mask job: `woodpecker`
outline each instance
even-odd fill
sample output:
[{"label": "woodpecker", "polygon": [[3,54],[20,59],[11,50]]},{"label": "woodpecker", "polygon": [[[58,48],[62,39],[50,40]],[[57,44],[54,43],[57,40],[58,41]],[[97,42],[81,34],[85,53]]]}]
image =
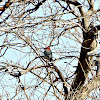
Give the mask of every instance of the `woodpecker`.
[{"label": "woodpecker", "polygon": [[45,49],[44,54],[44,58],[50,61],[51,63],[52,59],[52,53],[50,49],[50,47],[45,47],[47,48],[43,48]]}]

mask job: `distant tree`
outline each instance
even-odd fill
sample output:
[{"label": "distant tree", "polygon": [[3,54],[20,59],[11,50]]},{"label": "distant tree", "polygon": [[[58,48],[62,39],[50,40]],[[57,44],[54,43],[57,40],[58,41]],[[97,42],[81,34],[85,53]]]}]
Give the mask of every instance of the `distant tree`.
[{"label": "distant tree", "polygon": [[[83,100],[91,98],[94,99],[100,99],[100,86],[99,53],[99,41],[100,19],[100,4],[99,0],[9,0],[7,1],[0,1],[1,4],[0,9],[0,77],[1,75],[0,82],[0,99],[8,99],[13,100],[11,99],[40,100],[56,100],[54,99],[63,100]],[[50,46],[52,53],[54,61],[50,62],[43,57],[44,48],[48,47]]]}]

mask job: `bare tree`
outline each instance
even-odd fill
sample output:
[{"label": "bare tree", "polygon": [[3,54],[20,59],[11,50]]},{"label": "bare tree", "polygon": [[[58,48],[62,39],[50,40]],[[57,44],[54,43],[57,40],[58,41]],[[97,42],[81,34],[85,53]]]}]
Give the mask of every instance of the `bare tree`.
[{"label": "bare tree", "polygon": [[[13,100],[17,99],[36,100],[52,100],[56,99],[61,100],[83,100],[91,98],[94,99],[100,99],[99,94],[100,96],[100,86],[99,53],[99,41],[100,19],[100,5],[99,0],[9,0],[5,2],[1,0],[0,16],[0,74],[1,78],[0,79],[0,99],[7,99]],[[52,51],[53,57],[52,64],[47,60],[43,57],[44,48],[50,46]]]}]

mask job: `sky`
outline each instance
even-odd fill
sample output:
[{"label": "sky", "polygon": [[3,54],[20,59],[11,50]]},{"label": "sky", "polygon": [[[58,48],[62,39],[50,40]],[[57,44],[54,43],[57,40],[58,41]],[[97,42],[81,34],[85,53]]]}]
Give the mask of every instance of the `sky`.
[{"label": "sky", "polygon": [[[60,40],[59,39],[60,42],[59,45],[51,47],[52,52],[53,51],[53,59],[57,58],[57,57],[60,57],[60,56],[65,56],[65,53],[64,52],[66,52],[66,51],[80,51],[80,47],[82,46],[77,42],[73,40],[72,39],[75,39],[72,36],[69,36],[70,34],[68,33],[68,35],[65,35],[61,37]],[[36,29],[34,28],[34,30],[32,30],[30,29],[30,30],[22,30],[23,32],[26,32],[26,36],[30,35],[29,36],[32,36],[32,39],[33,41],[37,41],[39,39],[41,40],[39,42],[35,42],[39,44],[34,44],[37,45],[38,48],[38,47],[41,53],[40,54],[43,55],[43,49],[44,47],[49,45],[49,42],[50,40],[48,40],[48,36],[50,36],[50,34],[48,32],[52,32],[51,29],[53,30],[53,28],[51,26],[50,29],[47,27],[42,28],[43,26],[40,25],[40,26],[36,26]],[[3,59],[5,59],[6,61],[9,61],[9,63],[12,61],[12,63],[18,64],[19,63],[20,65],[25,66],[25,68],[28,62],[32,59],[33,59],[34,56],[33,51],[30,51],[30,49],[29,48],[21,48],[21,50],[26,52],[26,51],[30,53],[27,53],[28,54],[20,53],[20,51],[13,50],[13,48],[11,48],[7,51],[7,54],[5,55]],[[39,8],[38,11],[37,11],[32,14],[31,14],[31,19],[33,17],[33,19],[35,18],[38,18],[34,20],[33,20],[33,23],[37,22],[36,22],[41,20],[41,18],[39,18],[40,17],[42,16],[43,19],[43,16],[46,16],[44,17],[45,20],[45,17],[49,16],[51,12],[54,14],[55,14],[56,11],[58,11],[59,8],[58,8],[58,5],[54,4],[51,2],[51,3],[47,3],[48,5],[45,4]],[[73,68],[73,66],[77,66],[77,59],[75,60],[74,59],[67,59],[67,60],[65,59],[65,60],[57,61],[55,62],[56,66],[58,66],[59,69],[61,69],[61,70],[66,77],[68,75],[71,75],[71,72],[73,72],[75,70],[75,68]],[[15,87],[16,87],[16,85],[18,85],[18,83],[17,83],[17,79],[13,78],[13,77],[9,77],[8,73],[6,76],[4,73],[1,75],[1,79],[0,80],[2,80],[2,81],[0,85],[3,87],[3,85],[6,86],[6,83],[9,83],[6,88],[4,89],[4,91],[2,92],[2,87],[0,91],[0,93],[4,93],[3,95],[6,95],[4,92],[4,91],[9,90],[9,92],[13,94],[13,91],[15,91]],[[26,86],[28,85],[28,86],[33,86],[34,87],[34,85],[35,85],[36,81],[33,81],[35,77],[31,74],[28,73],[24,75],[21,77],[21,80],[22,80],[23,84],[25,84]],[[61,19],[67,19],[67,20],[70,19],[74,17],[72,15],[70,16],[70,15],[65,16],[65,15],[61,16],[60,15],[55,17],[54,17],[59,19],[61,18]],[[54,33],[56,36],[57,32],[59,32],[62,31],[62,29],[56,29],[56,30],[54,30]],[[95,2],[96,5],[95,5],[95,9],[97,9],[98,6],[100,5],[100,4],[98,3],[100,0],[97,0],[97,2]],[[79,52],[74,53],[70,54],[68,53],[68,55],[75,55],[75,56],[79,56]],[[54,11],[50,10],[50,8],[48,8],[45,10],[44,7],[50,6],[51,8],[54,8]],[[37,63],[40,64],[40,62],[38,60],[36,62],[33,63],[33,66],[35,66]],[[62,50],[63,49],[63,53],[59,53],[58,50]],[[32,32],[36,32],[36,35],[32,35]],[[53,25],[52,22],[51,23],[47,23],[47,25],[50,24],[52,26]],[[58,25],[60,23],[62,25],[62,22],[61,21],[58,22]],[[57,42],[57,39],[55,40],[54,45]],[[48,85],[46,86],[46,84],[44,83],[43,86],[45,86],[48,87]],[[11,39],[13,39],[12,36],[9,36],[9,39],[11,37]],[[67,75],[66,75],[66,71],[65,70],[67,69],[68,71],[67,71]],[[31,31],[31,34],[30,33],[28,33],[28,31]],[[32,90],[29,91],[31,93],[33,92]],[[0,5],[3,5],[4,4],[4,2],[1,4]],[[73,31],[75,31],[75,30],[71,30],[73,34]],[[12,85],[12,89],[9,88]],[[60,68],[61,66],[63,66],[63,68]],[[39,48],[39,46],[41,46],[41,48]],[[69,64],[71,62],[72,65]],[[59,12],[59,14],[62,12]],[[5,36],[1,38],[4,38]],[[42,41],[42,44],[41,44],[41,41]],[[68,49],[71,48],[71,50]],[[3,58],[0,58],[0,60]],[[67,62],[67,63],[64,63],[64,62]],[[47,35],[45,36],[45,34]],[[38,36],[40,36],[39,38]],[[66,36],[65,38],[64,36]],[[70,38],[72,38],[71,40]],[[80,40],[81,41],[82,38]],[[46,43],[46,41],[48,42]],[[38,94],[40,93],[38,92]],[[66,24],[67,22],[65,23]],[[46,25],[46,24],[43,24]],[[79,36],[80,37],[81,35]],[[52,37],[51,38],[52,39]],[[38,71],[36,70],[38,72]]]}]

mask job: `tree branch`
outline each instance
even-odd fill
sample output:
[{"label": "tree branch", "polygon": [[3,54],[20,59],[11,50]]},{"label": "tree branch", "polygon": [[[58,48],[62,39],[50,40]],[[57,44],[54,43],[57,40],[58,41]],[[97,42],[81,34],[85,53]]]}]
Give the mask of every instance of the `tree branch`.
[{"label": "tree branch", "polygon": [[[85,30],[85,22],[84,18],[85,16],[85,12],[82,5],[77,1],[66,0],[66,2],[69,4],[67,5],[71,4],[77,7],[78,8],[81,15],[82,18],[83,16],[82,20],[81,25]],[[64,1],[65,3],[65,0],[61,0]]]},{"label": "tree branch", "polygon": [[85,99],[89,93],[95,89],[96,89],[100,88],[100,83],[99,85],[100,81],[100,76],[99,76],[97,77],[96,77],[86,85],[85,86],[82,91],[80,97],[82,100],[86,100]]},{"label": "tree branch", "polygon": [[66,80],[63,75],[60,71],[56,66],[53,66],[53,67],[59,76],[62,82],[63,82],[63,86],[65,94],[65,98],[66,98],[68,94],[68,90],[66,84]]},{"label": "tree branch", "polygon": [[[39,4],[35,5],[35,8],[29,9],[22,13],[21,16],[25,14],[25,13],[29,13],[27,15],[31,14],[32,13],[37,10],[38,10],[38,8],[47,0],[43,0],[43,1],[37,3]],[[24,19],[26,17],[25,15]]]},{"label": "tree branch", "polygon": [[81,51],[78,65],[76,72],[76,76],[71,88],[71,92],[72,90],[75,91],[78,89],[79,91],[80,89],[83,85],[84,84],[89,72],[91,68],[91,63],[93,60],[93,56],[90,56],[86,53],[90,53],[88,52],[93,51],[92,53],[94,53],[94,49],[95,51],[98,46],[97,41],[96,43],[97,40],[95,39],[98,39],[97,35],[99,34],[96,34],[98,30],[96,30],[100,28],[99,26],[95,26],[97,27],[92,27],[90,31],[88,32],[87,33],[87,38],[86,36],[85,40],[83,40]]},{"label": "tree branch", "polygon": [[8,3],[7,1],[3,7],[0,7],[0,11],[1,11],[0,15],[13,3],[9,1],[11,0],[8,0]]},{"label": "tree branch", "polygon": [[94,4],[93,0],[87,0],[89,4],[90,7],[89,10],[94,10]]},{"label": "tree branch", "polygon": [[96,25],[98,26],[94,26],[98,29],[99,32],[100,30],[100,25]]},{"label": "tree branch", "polygon": [[[66,0],[67,3],[69,4],[73,4],[73,5],[78,7],[79,10],[81,15],[84,16],[84,11],[82,5],[77,1]],[[61,0],[64,1],[65,3],[65,0]]]}]

